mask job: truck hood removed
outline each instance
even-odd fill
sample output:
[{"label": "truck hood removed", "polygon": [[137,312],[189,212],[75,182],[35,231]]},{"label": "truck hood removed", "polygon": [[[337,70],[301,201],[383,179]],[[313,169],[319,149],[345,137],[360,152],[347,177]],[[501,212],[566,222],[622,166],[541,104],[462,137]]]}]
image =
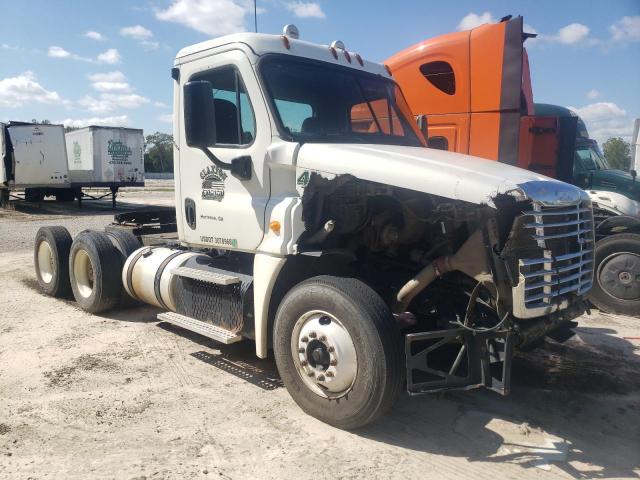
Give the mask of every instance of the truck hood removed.
[{"label": "truck hood removed", "polygon": [[587,195],[578,188],[542,175],[505,164],[462,154],[428,148],[371,144],[340,144],[306,143],[300,148],[297,159],[297,167],[335,175],[350,174],[360,179],[422,192],[471,203],[495,206],[493,200],[498,194],[513,193],[517,197],[524,195],[544,202],[545,197],[554,203],[574,203]]}]

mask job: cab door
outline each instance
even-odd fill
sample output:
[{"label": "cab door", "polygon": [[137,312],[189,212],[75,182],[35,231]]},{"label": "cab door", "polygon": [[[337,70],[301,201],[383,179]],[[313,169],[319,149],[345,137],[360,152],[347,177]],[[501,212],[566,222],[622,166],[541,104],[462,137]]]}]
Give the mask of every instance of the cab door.
[{"label": "cab door", "polygon": [[[179,130],[179,161],[176,166],[179,186],[177,212],[180,238],[190,244],[213,248],[253,250],[260,244],[264,235],[265,210],[270,194],[269,176],[264,166],[265,153],[271,140],[270,124],[266,107],[253,69],[245,53],[240,50],[234,50],[183,65],[180,70],[181,85],[190,81],[206,81],[211,82],[215,108],[216,126],[216,144],[209,149],[221,162],[229,163],[235,158],[246,156],[251,157],[251,179],[239,178],[213,164],[201,150],[186,145],[184,127],[184,101],[180,101],[181,120]],[[182,87],[178,95],[181,100],[183,93]]]}]

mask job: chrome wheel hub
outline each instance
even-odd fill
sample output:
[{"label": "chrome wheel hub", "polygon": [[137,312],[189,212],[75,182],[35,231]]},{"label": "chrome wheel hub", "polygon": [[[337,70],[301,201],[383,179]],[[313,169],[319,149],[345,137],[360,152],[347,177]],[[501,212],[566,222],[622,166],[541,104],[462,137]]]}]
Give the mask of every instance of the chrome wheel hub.
[{"label": "chrome wheel hub", "polygon": [[346,329],[338,319],[328,313],[320,311],[311,311],[299,318],[294,327],[291,342],[291,351],[296,368],[305,385],[318,395],[329,398],[338,398],[349,392],[355,380],[357,371],[357,361],[356,350],[350,335]]},{"label": "chrome wheel hub", "polygon": [[52,281],[55,270],[54,257],[51,247],[47,241],[41,241],[38,247],[37,258],[38,268],[42,281],[48,284]]}]

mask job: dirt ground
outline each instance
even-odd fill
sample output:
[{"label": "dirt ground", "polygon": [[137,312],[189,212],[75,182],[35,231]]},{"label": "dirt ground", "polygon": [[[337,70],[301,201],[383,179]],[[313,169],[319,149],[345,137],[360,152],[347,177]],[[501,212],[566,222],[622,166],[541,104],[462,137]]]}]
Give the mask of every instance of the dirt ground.
[{"label": "dirt ground", "polygon": [[[124,479],[241,478],[375,478],[478,479],[637,478],[640,474],[640,319],[594,314],[582,317],[576,335],[563,344],[550,341],[537,350],[520,356],[514,361],[512,394],[506,398],[485,390],[413,397],[404,394],[393,410],[376,424],[356,432],[344,432],[328,426],[302,413],[282,386],[272,360],[256,360],[251,342],[225,346],[157,321],[155,308],[141,307],[95,315],[84,313],[71,302],[44,297],[36,291],[31,242],[39,225],[66,224],[74,234],[85,228],[99,228],[111,220],[111,209],[105,203],[86,205],[79,217],[76,206],[49,204],[38,208],[18,205],[15,211],[0,213],[0,478]],[[123,193],[119,212],[150,203],[171,204],[171,194],[164,186]]]}]

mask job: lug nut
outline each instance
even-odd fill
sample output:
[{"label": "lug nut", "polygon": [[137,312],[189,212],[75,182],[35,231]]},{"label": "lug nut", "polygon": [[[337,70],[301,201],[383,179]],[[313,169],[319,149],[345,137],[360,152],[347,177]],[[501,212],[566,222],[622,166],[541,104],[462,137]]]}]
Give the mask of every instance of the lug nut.
[{"label": "lug nut", "polygon": [[298,349],[298,352],[301,353],[305,353],[306,349],[301,347],[301,348]]},{"label": "lug nut", "polygon": [[309,333],[309,337],[312,338],[316,338],[317,336],[316,332],[313,332],[313,331]]},{"label": "lug nut", "polygon": [[330,361],[330,365],[333,366],[337,365],[337,360],[333,359],[331,360]]},{"label": "lug nut", "polygon": [[321,374],[322,375],[318,375],[317,380],[321,382],[324,381],[325,381],[325,376]]},{"label": "lug nut", "polygon": [[316,374],[312,371],[310,371],[308,374],[308,376],[312,377]]},{"label": "lug nut", "polygon": [[301,366],[305,367],[306,366],[308,365],[308,362],[304,360],[300,362]]},{"label": "lug nut", "polygon": [[325,342],[327,340],[326,336],[322,335],[323,336],[320,336],[319,340],[323,342]]},{"label": "lug nut", "polygon": [[301,341],[305,343],[309,341],[307,337],[305,336],[301,338]]},{"label": "lug nut", "polygon": [[327,349],[328,352],[334,352],[334,348],[333,346],[329,346]]},{"label": "lug nut", "polygon": [[326,374],[327,377],[334,377],[334,373],[330,371],[327,371]]}]

